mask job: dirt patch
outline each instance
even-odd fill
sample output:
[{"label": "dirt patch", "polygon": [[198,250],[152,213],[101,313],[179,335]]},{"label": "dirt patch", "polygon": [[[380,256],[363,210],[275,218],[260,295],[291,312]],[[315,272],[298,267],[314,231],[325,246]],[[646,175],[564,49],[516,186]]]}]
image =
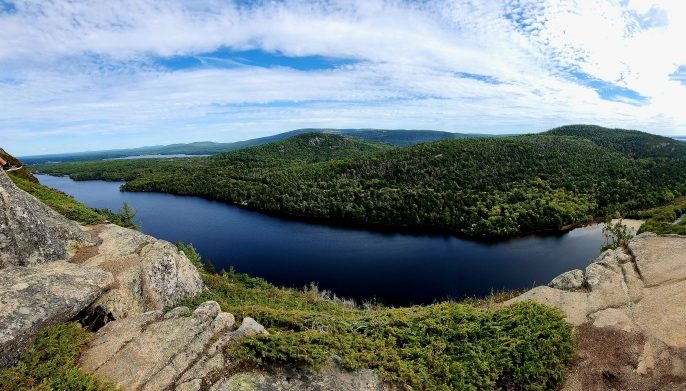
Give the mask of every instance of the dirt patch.
[{"label": "dirt patch", "polygon": [[102,243],[102,240],[99,236],[105,227],[105,225],[98,225],[92,226],[90,231],[91,239],[96,245],[85,247],[80,248],[76,253],[68,262],[78,264],[84,263],[95,256],[99,254],[99,247]]},{"label": "dirt patch", "polygon": [[657,367],[647,375],[640,375],[636,370],[646,341],[644,335],[608,328],[597,328],[585,323],[577,328],[577,356],[571,364],[567,381],[563,389],[565,391],[581,390],[588,391],[623,390],[632,391],[682,390],[686,389],[686,379],[672,376],[668,368]]}]

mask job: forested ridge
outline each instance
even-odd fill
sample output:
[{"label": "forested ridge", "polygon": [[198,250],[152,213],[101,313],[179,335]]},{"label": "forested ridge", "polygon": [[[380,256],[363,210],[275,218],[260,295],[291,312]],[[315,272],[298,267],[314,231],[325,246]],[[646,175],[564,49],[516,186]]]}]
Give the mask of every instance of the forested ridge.
[{"label": "forested ridge", "polygon": [[89,162],[42,165],[36,167],[40,172],[70,176],[75,179],[126,180],[125,191],[159,191],[200,196],[239,204],[262,210],[295,216],[358,224],[432,229],[471,236],[494,237],[558,229],[618,212],[626,216],[636,216],[642,210],[665,204],[686,193],[686,145],[671,139],[635,131],[575,125],[555,129],[542,134],[495,138],[473,138],[442,141],[401,148],[329,134],[303,134],[283,141],[223,154],[208,158]]}]

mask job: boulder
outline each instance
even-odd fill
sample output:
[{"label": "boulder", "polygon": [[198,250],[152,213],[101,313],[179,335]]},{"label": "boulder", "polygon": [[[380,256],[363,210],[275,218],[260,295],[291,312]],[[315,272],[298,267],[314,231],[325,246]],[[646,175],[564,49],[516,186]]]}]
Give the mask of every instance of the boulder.
[{"label": "boulder", "polygon": [[91,243],[90,238],[79,226],[51,209],[31,195],[16,187],[4,171],[0,170],[0,269],[10,266],[21,266],[34,265],[52,261],[68,259],[78,247]]},{"label": "boulder", "polygon": [[579,289],[583,287],[584,283],[584,274],[582,270],[576,269],[571,271],[566,272],[556,277],[550,282],[548,286],[558,289],[568,291],[574,291]]},{"label": "boulder", "polygon": [[141,233],[137,231],[113,225],[103,225],[88,228],[99,245],[82,250],[87,255],[77,254],[74,260],[84,264],[97,267],[112,273],[116,282],[115,286],[94,303],[92,310],[106,313],[111,318],[117,319],[150,311],[160,310],[177,302],[182,299],[196,295],[204,290],[204,285],[197,270],[190,262],[187,257],[172,244]]},{"label": "boulder", "polygon": [[48,326],[70,320],[100,296],[113,282],[113,275],[97,268],[63,262],[52,262],[47,264],[30,267],[8,267],[0,271],[0,368],[4,368],[15,363],[25,348],[38,333]]}]

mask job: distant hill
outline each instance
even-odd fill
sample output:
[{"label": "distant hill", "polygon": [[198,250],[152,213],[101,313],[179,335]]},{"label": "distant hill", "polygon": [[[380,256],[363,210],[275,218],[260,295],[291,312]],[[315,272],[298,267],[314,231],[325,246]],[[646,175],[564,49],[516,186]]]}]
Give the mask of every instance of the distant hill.
[{"label": "distant hill", "polygon": [[665,157],[686,156],[686,145],[671,138],[634,130],[618,129],[610,129],[592,125],[570,125],[552,129],[545,133],[550,135],[571,136],[591,140],[596,144],[637,158],[650,157]]},{"label": "distant hill", "polygon": [[477,134],[464,134],[430,130],[397,130],[375,129],[327,129],[308,128],[299,129],[270,136],[230,143],[200,142],[191,143],[141,147],[139,148],[59,154],[28,156],[22,158],[27,165],[45,164],[43,163],[114,159],[131,156],[152,155],[174,155],[178,154],[191,155],[214,155],[263,144],[284,140],[297,135],[316,132],[343,135],[370,141],[375,141],[397,146],[409,146],[421,143],[441,140],[485,136]]},{"label": "distant hill", "polygon": [[270,212],[342,223],[444,231],[477,237],[495,237],[550,230],[554,231],[620,211],[626,216],[635,216],[642,210],[667,203],[686,192],[686,145],[674,140],[637,131],[576,125],[553,129],[546,133],[517,136],[451,139],[405,147],[396,147],[329,133],[306,133],[284,140],[205,158],[82,162],[36,166],[44,173],[67,175],[75,179],[127,180],[123,189],[133,191],[158,191],[216,199]]}]

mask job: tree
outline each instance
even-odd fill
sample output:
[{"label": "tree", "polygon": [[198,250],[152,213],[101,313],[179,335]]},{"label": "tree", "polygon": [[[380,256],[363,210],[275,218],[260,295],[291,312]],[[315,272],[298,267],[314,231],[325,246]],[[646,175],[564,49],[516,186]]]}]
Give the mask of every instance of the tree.
[{"label": "tree", "polygon": [[621,247],[626,247],[633,236],[632,231],[624,224],[621,216],[618,216],[615,223],[611,216],[606,218],[606,223],[602,231],[606,239],[606,243],[601,248],[601,252],[610,249],[615,249]]}]

